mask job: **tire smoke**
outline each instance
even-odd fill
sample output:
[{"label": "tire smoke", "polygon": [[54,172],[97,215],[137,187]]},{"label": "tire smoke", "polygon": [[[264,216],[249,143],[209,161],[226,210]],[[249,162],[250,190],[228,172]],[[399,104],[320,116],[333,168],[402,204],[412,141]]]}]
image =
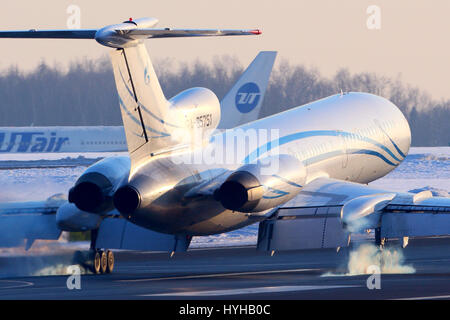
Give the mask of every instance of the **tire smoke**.
[{"label": "tire smoke", "polygon": [[344,273],[326,273],[322,275],[323,277],[332,276],[352,276],[369,274],[373,274],[372,270],[375,265],[382,274],[411,274],[417,272],[413,266],[405,264],[405,259],[401,248],[385,248],[381,249],[373,244],[365,243],[358,246],[351,251],[350,252],[345,267],[341,268],[347,271]]}]

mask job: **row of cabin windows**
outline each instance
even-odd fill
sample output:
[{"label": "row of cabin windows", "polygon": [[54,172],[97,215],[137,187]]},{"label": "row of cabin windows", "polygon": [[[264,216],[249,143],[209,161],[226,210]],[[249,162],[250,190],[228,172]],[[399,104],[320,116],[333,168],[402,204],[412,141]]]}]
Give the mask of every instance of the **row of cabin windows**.
[{"label": "row of cabin windows", "polygon": [[123,145],[127,143],[124,141],[82,141],[81,144],[83,145],[87,144],[85,145]]},{"label": "row of cabin windows", "polygon": [[[81,145],[124,145],[127,143],[124,141],[83,141],[82,140]],[[34,143],[25,143],[21,142],[19,143],[15,143],[14,142],[13,147],[21,147],[32,146],[36,144]],[[5,146],[5,148],[10,146],[10,142],[6,142],[1,144],[0,143],[0,148]],[[70,145],[70,141],[67,140],[63,142],[63,145]]]}]

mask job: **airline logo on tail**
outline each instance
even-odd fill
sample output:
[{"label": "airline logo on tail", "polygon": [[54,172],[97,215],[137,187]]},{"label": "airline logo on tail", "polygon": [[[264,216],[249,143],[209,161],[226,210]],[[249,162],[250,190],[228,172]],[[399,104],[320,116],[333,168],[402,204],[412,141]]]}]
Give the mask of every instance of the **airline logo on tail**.
[{"label": "airline logo on tail", "polygon": [[260,90],[257,84],[253,82],[248,82],[240,87],[236,95],[235,99],[235,103],[238,110],[242,113],[249,113],[257,106],[261,96]]}]

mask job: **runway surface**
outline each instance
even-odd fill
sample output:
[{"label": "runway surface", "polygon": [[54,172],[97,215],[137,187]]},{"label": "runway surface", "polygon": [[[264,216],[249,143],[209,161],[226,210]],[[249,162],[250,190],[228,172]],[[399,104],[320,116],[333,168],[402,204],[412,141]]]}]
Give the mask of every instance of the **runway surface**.
[{"label": "runway surface", "polygon": [[71,255],[67,253],[56,256],[22,257],[0,257],[0,299],[450,299],[450,238],[442,239],[413,239],[404,251],[405,264],[413,266],[417,271],[413,274],[381,274],[381,289],[369,290],[366,285],[369,275],[345,276],[350,250],[317,250],[286,252],[276,252],[273,256],[265,252],[257,252],[254,247],[195,249],[185,253],[176,253],[172,258],[165,253],[116,252],[116,268],[113,274],[107,275],[82,274],[80,279],[81,290],[69,290],[66,285],[68,275],[52,276],[22,276],[28,274],[51,272],[52,266],[56,269],[71,264]]}]

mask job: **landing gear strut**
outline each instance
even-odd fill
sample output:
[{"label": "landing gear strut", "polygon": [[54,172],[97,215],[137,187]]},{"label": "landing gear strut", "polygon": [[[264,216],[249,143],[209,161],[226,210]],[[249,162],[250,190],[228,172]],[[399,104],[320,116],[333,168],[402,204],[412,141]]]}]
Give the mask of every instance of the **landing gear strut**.
[{"label": "landing gear strut", "polygon": [[380,228],[376,228],[375,231],[375,244],[382,250],[384,248],[386,240],[386,238],[382,238],[381,235],[381,230]]}]

